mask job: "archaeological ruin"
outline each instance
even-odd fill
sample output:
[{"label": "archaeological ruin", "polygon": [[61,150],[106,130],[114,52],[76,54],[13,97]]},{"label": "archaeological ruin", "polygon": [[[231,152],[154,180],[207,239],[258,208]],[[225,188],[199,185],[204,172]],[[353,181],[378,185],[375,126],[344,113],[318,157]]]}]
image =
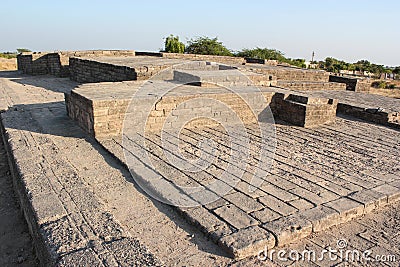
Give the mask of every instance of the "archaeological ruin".
[{"label": "archaeological ruin", "polygon": [[[18,76],[5,77],[2,95],[5,105],[1,114],[3,135],[7,145],[11,169],[20,200],[41,262],[66,266],[77,263],[83,258],[95,265],[98,261],[112,265],[127,263],[136,237],[142,234],[149,238],[143,245],[156,254],[161,250],[151,236],[163,234],[163,222],[176,220],[178,226],[165,226],[165,239],[173,238],[166,232],[178,228],[189,229],[193,228],[231,258],[237,261],[254,257],[261,250],[283,247],[375,211],[400,199],[399,143],[400,139],[400,99],[368,94],[370,80],[337,75],[323,71],[283,66],[274,61],[235,57],[110,50],[24,53],[18,55]],[[198,264],[218,264],[207,259]],[[156,211],[160,213],[155,221],[150,222]],[[160,229],[148,229],[146,224],[156,226]]]}]

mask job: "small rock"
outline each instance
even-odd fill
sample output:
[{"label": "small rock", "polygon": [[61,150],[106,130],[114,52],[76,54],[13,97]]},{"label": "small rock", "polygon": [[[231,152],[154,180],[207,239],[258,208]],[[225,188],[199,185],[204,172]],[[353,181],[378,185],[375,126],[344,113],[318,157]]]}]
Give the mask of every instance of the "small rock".
[{"label": "small rock", "polygon": [[17,261],[18,264],[20,264],[25,261],[24,257],[20,256],[18,256]]}]

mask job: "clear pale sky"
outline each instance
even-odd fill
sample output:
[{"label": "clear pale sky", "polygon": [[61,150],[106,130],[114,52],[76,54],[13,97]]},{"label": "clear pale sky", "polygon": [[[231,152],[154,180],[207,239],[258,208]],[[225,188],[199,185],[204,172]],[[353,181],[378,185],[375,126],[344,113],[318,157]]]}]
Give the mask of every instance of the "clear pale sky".
[{"label": "clear pale sky", "polygon": [[393,66],[400,66],[400,0],[378,1],[345,0],[251,1],[227,1],[223,0],[183,1],[159,1],[149,0],[137,1],[119,0],[109,1],[71,0],[67,1],[57,0],[16,1],[0,0],[0,23],[2,33],[0,39],[0,51],[13,51],[17,48],[28,48],[34,51],[105,49],[132,49],[140,51],[157,51],[163,47],[163,38],[171,34],[179,35],[182,41],[199,36],[218,37],[229,49],[238,50],[243,48],[266,47],[281,50],[287,57],[311,59],[314,50],[318,61],[330,56],[352,62],[362,59],[366,59],[374,63]]}]

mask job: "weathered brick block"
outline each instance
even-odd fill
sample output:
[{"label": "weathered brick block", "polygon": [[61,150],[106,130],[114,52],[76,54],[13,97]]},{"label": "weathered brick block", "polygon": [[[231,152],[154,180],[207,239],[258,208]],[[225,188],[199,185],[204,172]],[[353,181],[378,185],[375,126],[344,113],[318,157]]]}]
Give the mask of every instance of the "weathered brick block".
[{"label": "weathered brick block", "polygon": [[221,207],[214,210],[215,213],[229,223],[229,224],[238,229],[246,228],[253,225],[257,225],[259,223],[243,211],[234,205],[227,205]]},{"label": "weathered brick block", "polygon": [[262,227],[273,233],[277,240],[277,246],[282,246],[300,239],[306,237],[312,233],[312,223],[308,220],[302,217],[297,213],[296,214],[290,215],[286,217],[282,217],[276,220],[263,224]]},{"label": "weathered brick block", "polygon": [[295,213],[298,210],[273,196],[267,195],[266,196],[260,197],[259,200],[262,203],[267,207],[284,216]]},{"label": "weathered brick block", "polygon": [[336,109],[339,101],[333,99],[313,98],[298,95],[288,94],[276,93],[272,100],[271,107],[272,111],[276,117],[292,124],[303,127],[314,127],[323,124],[333,122],[336,117]]},{"label": "weathered brick block", "polygon": [[349,198],[345,197],[342,197],[338,199],[324,204],[323,203],[324,206],[329,207],[339,212],[340,216],[338,218],[338,224],[341,223],[346,222],[354,218],[361,216],[364,212],[364,205]]},{"label": "weathered brick block", "polygon": [[227,236],[223,237],[220,242],[223,246],[227,247],[230,252],[234,257],[236,259],[240,259],[256,255],[258,251],[265,249],[270,249],[274,247],[276,241],[273,235],[269,232],[257,226],[253,226],[245,229],[241,229],[237,232]]},{"label": "weathered brick block", "polygon": [[239,192],[237,192],[228,195],[224,198],[237,206],[240,206],[244,211],[248,213],[254,211],[259,210],[263,208],[263,205],[252,198],[244,194]]}]

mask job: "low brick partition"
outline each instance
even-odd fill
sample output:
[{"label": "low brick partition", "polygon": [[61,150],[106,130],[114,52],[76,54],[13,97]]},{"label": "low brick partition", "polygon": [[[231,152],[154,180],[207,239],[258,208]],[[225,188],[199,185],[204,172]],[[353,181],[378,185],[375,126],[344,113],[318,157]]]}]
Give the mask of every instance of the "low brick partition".
[{"label": "low brick partition", "polygon": [[246,63],[255,64],[263,64],[271,66],[276,66],[278,65],[278,61],[276,60],[258,59],[252,58],[245,58],[246,62]]},{"label": "low brick partition", "polygon": [[[212,61],[204,61],[200,59],[205,57],[196,57],[192,60],[188,57],[184,59],[167,58],[161,57],[142,55],[144,56],[126,57],[122,58],[116,57],[79,58],[70,57],[70,71],[71,79],[75,81],[88,83],[99,82],[112,82],[136,80],[147,80],[156,75],[162,80],[170,80],[174,78],[173,69],[204,71],[227,71],[236,69],[236,67]],[[265,75],[257,74],[253,72],[247,72],[248,76],[257,79],[253,80],[259,84],[266,83],[275,85],[276,78],[270,74],[266,79]],[[167,68],[171,68],[169,72],[161,72]]]},{"label": "low brick partition", "polygon": [[369,81],[365,79],[361,79],[357,78],[342,76],[330,75],[329,78],[329,82],[333,82],[346,84],[346,90],[354,91],[359,92],[369,92],[371,85]]},{"label": "low brick partition", "polygon": [[263,75],[251,72],[244,73],[234,69],[226,69],[222,70],[214,70],[210,71],[206,70],[174,70],[174,80],[187,84],[195,85],[205,87],[209,86],[213,87],[217,84],[224,86],[250,86],[254,85],[259,86],[276,86],[276,77]]},{"label": "low brick partition", "polygon": [[342,83],[330,82],[312,82],[290,81],[285,81],[279,80],[281,81],[277,81],[277,86],[283,88],[287,88],[287,89],[304,91],[319,90],[336,90],[340,91],[342,90],[346,90],[346,84]]},{"label": "low brick partition", "polygon": [[84,83],[107,82],[129,81],[138,80],[147,80],[156,75],[160,76],[159,79],[166,80],[174,78],[173,77],[172,69],[170,72],[164,72],[160,74],[161,71],[173,66],[185,63],[190,61],[167,59],[149,56],[137,56],[133,57],[109,57],[87,58],[80,58],[70,57],[70,78],[75,81]]},{"label": "low brick partition", "polygon": [[277,77],[277,81],[288,81],[292,82],[294,81],[315,82],[329,82],[329,73],[319,70],[313,70],[303,69],[292,67],[275,66],[271,66],[255,64],[246,64],[243,68],[254,72],[266,75],[271,75]]},{"label": "low brick partition", "polygon": [[358,118],[363,120],[368,121],[379,124],[390,126],[394,128],[400,128],[400,112],[388,112],[384,110],[380,110],[379,108],[364,108],[342,103],[339,103],[337,110],[338,113]]},{"label": "low brick partition", "polygon": [[241,57],[221,56],[210,55],[190,54],[170,53],[161,53],[161,54],[163,58],[172,59],[176,59],[200,61],[207,61],[221,63],[235,65],[241,65],[246,63],[245,59]]},{"label": "low brick partition", "polygon": [[[207,61],[220,63],[234,65],[240,65],[245,64],[247,60],[245,58],[241,57],[224,56],[210,55],[193,54],[179,53],[156,52],[148,52],[136,51],[136,56],[146,56],[161,57],[167,59],[179,59],[183,60],[202,61]],[[264,60],[259,64],[264,64],[264,62],[271,63],[269,64],[274,65],[274,62],[266,60],[265,62]],[[260,62],[262,61],[257,61]]]},{"label": "low brick partition", "polygon": [[79,82],[93,83],[92,82],[121,81],[138,80],[138,74],[134,68],[123,66],[119,66],[111,64],[99,62],[93,60],[77,58],[72,57],[70,60],[70,79]]},{"label": "low brick partition", "polygon": [[42,75],[49,74],[54,75],[60,77],[68,77],[69,73],[68,64],[62,64],[60,54],[58,53],[38,53],[36,54],[21,54],[17,56],[17,65],[19,70],[26,74],[35,75]]},{"label": "low brick partition", "polygon": [[310,128],[335,121],[338,101],[333,99],[318,98],[314,98],[290,94],[276,93],[273,98],[271,108],[275,116],[282,120],[301,127]]}]

